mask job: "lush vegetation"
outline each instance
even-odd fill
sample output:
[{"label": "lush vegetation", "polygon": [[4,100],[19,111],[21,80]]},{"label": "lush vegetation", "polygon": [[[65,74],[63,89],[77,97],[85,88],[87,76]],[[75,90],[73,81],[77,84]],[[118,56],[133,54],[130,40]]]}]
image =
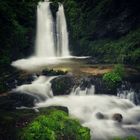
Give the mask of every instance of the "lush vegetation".
[{"label": "lush vegetation", "polygon": [[124,69],[123,65],[118,64],[118,65],[115,66],[113,71],[107,73],[103,75],[103,79],[106,83],[109,88],[113,88],[117,87],[122,80],[122,79],[124,75]]},{"label": "lush vegetation", "polygon": [[22,136],[21,136],[23,140],[61,140],[59,139],[64,140],[90,140],[90,130],[87,128],[81,126],[79,122],[73,119],[70,119],[65,112],[61,111],[53,111],[55,112],[51,112],[50,114],[46,116],[42,115],[37,118],[30,124],[24,130]]}]

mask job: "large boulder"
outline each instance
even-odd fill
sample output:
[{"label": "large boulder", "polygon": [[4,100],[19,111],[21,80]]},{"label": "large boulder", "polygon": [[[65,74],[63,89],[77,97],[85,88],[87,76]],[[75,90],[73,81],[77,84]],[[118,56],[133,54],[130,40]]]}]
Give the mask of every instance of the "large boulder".
[{"label": "large boulder", "polygon": [[70,91],[71,93],[73,86],[74,88],[75,82],[75,78],[73,76],[67,75],[63,75],[65,76],[60,76],[56,78],[51,81],[52,85],[52,90],[54,95],[66,95],[70,94]]},{"label": "large boulder", "polygon": [[122,122],[123,118],[123,116],[119,113],[115,113],[114,115],[113,113],[112,119],[118,122]]},{"label": "large boulder", "polygon": [[95,87],[95,94],[113,94],[114,95],[115,94],[116,96],[117,90],[116,88],[112,89],[109,88],[103,80],[102,77],[96,76],[89,76],[87,77],[81,78],[79,84],[81,90],[84,90],[86,88],[90,88],[93,84]]},{"label": "large boulder", "polygon": [[35,103],[39,101],[37,97],[36,99],[36,97],[25,93],[20,93],[16,92],[14,93],[9,93],[5,96],[1,96],[0,99],[0,109],[7,110],[12,110],[17,108],[18,107],[24,107],[22,106],[27,107],[33,107]]}]

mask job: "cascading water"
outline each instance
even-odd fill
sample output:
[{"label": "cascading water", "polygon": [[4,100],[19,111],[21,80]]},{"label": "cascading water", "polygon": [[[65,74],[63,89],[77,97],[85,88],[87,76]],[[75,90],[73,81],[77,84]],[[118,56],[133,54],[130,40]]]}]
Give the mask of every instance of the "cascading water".
[{"label": "cascading water", "polygon": [[55,76],[49,77],[43,76],[41,76],[39,77],[32,82],[31,84],[27,84],[19,86],[15,89],[13,89],[13,92],[19,92],[29,94],[33,96],[34,96],[41,101],[43,100],[41,99],[46,100],[48,98],[52,97],[53,95],[53,93],[51,89],[51,83],[50,81],[55,78]]},{"label": "cascading water", "polygon": [[56,25],[57,29],[57,55],[60,56],[64,57],[65,56],[70,56],[69,47],[69,43],[68,34],[66,20],[64,12],[64,8],[62,4],[59,4],[59,8],[57,12],[57,19],[56,23],[57,21],[57,27]]},{"label": "cascading water", "polygon": [[131,101],[136,104],[140,104],[140,100],[139,91],[136,92],[129,82],[125,81],[124,81],[121,86],[121,87],[117,89],[117,95],[118,97],[123,99],[127,99]]},{"label": "cascading water", "polygon": [[[133,135],[140,137],[140,107],[135,105],[130,101],[127,99],[120,99],[119,97],[103,95],[95,95],[95,87],[96,86],[92,85],[88,87],[80,87],[74,88],[70,94],[71,95],[63,96],[53,96],[53,91],[51,87],[51,80],[55,78],[56,77],[52,77],[40,76],[37,78],[30,84],[23,85],[16,88],[15,91],[29,94],[46,99],[44,100],[40,100],[40,102],[36,103],[36,107],[34,108],[52,106],[56,105],[60,106],[64,106],[68,107],[70,115],[71,116],[79,119],[82,125],[87,127],[90,128],[91,132],[91,140],[110,140],[114,138],[115,137],[123,137]],[[122,116],[122,122],[115,121],[113,117],[116,114],[121,114]]]},{"label": "cascading water", "polygon": [[90,88],[87,88],[87,87],[83,90],[82,91],[80,87],[76,87],[78,88],[72,90],[71,95],[94,95],[95,93],[95,86],[93,85],[92,84]]},{"label": "cascading water", "polygon": [[[130,101],[135,101],[134,100],[134,95],[132,90],[130,94],[123,91],[118,91],[118,97],[101,95],[95,95],[95,86],[93,85],[87,88],[81,89],[80,86],[73,90],[70,95],[64,96],[58,96],[54,97],[51,87],[51,80],[55,77],[40,76],[34,81],[30,84],[22,85],[13,90],[15,92],[30,94],[36,97],[40,100],[40,103],[36,103],[36,107],[44,107],[54,105],[67,106],[69,110],[70,115],[79,119],[82,125],[90,128],[91,132],[91,139],[98,140],[108,140],[114,137],[124,137],[130,135],[134,135],[140,137],[140,107],[135,105]],[[70,56],[68,43],[68,34],[65,16],[64,12],[64,8],[62,4],[59,4],[58,13],[57,11],[56,29],[57,33],[54,32],[54,24],[50,8],[50,2],[46,1],[44,2],[39,2],[37,10],[37,36],[36,43],[35,58],[25,60],[25,59],[14,62],[12,65],[22,69],[26,69],[28,68],[33,69],[50,64],[54,64],[60,62],[56,59],[54,60],[51,58],[58,58],[55,56],[63,57]],[[122,122],[118,122],[112,118],[114,114],[121,114],[123,118]],[[41,59],[37,57],[48,57]],[[55,44],[55,37],[57,41]],[[119,99],[122,98],[128,98],[126,99]],[[57,44],[57,46],[54,45]]]},{"label": "cascading water", "polygon": [[[69,50],[68,35],[66,20],[64,12],[64,8],[62,4],[59,4],[59,6],[57,14],[56,30],[57,32],[55,33],[53,17],[50,9],[50,2],[46,1],[44,2],[39,2],[37,9],[37,28],[36,45],[35,51],[37,57],[53,57],[60,56],[58,57],[70,56]],[[55,42],[55,38],[57,38],[57,43]],[[55,45],[56,43],[57,45],[56,47]],[[57,47],[57,50],[56,48]]]},{"label": "cascading water", "polygon": [[53,57],[57,56],[55,54],[54,35],[54,27],[53,23],[54,25],[53,19],[50,8],[50,2],[44,1],[46,2],[39,2],[39,3],[37,7],[37,30],[36,43],[35,52],[37,57]]}]

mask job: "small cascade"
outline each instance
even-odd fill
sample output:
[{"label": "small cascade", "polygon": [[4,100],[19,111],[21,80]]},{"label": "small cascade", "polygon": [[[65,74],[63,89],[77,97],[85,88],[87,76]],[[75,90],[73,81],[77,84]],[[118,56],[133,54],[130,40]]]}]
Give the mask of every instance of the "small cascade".
[{"label": "small cascade", "polygon": [[[125,138],[123,137],[134,135],[140,137],[140,129],[139,131],[140,125],[139,121],[140,119],[140,108],[139,106],[135,106],[133,103],[128,100],[122,99],[120,99],[114,96],[100,95],[86,95],[80,96],[70,95],[68,96],[54,96],[53,98],[49,98],[47,101],[40,103],[36,104],[36,107],[45,107],[57,105],[58,106],[64,106],[68,107],[70,116],[74,117],[79,119],[82,125],[87,127],[90,128],[91,136],[91,140],[109,140],[115,138],[113,137],[118,137]],[[117,114],[121,114],[123,118],[122,117],[122,122],[118,122],[116,119],[115,121],[113,116],[116,116]]]},{"label": "small cascade", "polygon": [[136,104],[140,104],[140,100],[138,94],[132,87],[130,83],[126,81],[124,81],[121,86],[121,87],[117,89],[117,95],[118,97],[123,99],[127,99]]},{"label": "small cascade", "polygon": [[74,89],[74,87],[71,93],[71,95],[94,95],[95,93],[95,86],[93,85],[90,86],[92,87],[86,87],[85,89],[81,89],[81,88],[79,85],[78,87]]},{"label": "small cascade", "polygon": [[19,86],[15,89],[12,91],[17,92],[24,93],[35,96],[36,97],[39,99],[41,100],[39,101],[46,100],[48,98],[52,97],[53,95],[53,93],[51,87],[51,83],[50,81],[56,77],[54,76],[52,77],[40,76],[30,84],[27,84]]}]

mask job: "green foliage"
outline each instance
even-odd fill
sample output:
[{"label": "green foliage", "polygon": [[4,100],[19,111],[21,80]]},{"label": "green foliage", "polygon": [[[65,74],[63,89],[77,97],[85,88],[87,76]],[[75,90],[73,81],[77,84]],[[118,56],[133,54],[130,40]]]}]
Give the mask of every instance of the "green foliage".
[{"label": "green foliage", "polygon": [[17,1],[15,0],[11,2],[10,0],[6,0],[4,1],[0,0],[0,18],[1,16],[0,23],[1,28],[0,39],[0,53],[1,51],[0,60],[0,64],[6,64],[4,63],[10,64],[13,59],[21,58],[21,57],[25,56],[31,52],[28,51],[30,51],[34,43],[35,33],[36,15],[35,12],[37,4],[37,0],[25,2],[26,1]]},{"label": "green foliage", "polygon": [[115,87],[122,79],[121,78],[117,73],[113,72],[111,72],[104,74],[103,79],[103,80],[107,82],[107,85],[111,88]]},{"label": "green foliage", "polygon": [[117,87],[120,82],[121,82],[124,75],[124,67],[121,65],[119,64],[115,66],[114,70],[103,75],[103,79],[107,84],[109,88],[112,88]]},{"label": "green foliage", "polygon": [[39,140],[37,139],[44,140],[67,140],[71,139],[76,140],[90,140],[90,131],[88,128],[82,127],[78,121],[73,119],[70,119],[65,112],[61,111],[54,111],[50,113],[50,114],[46,116],[42,115],[36,118],[32,123],[27,126],[27,128],[24,128],[22,135],[22,139],[25,140]]},{"label": "green foliage", "polygon": [[52,85],[52,89],[54,94],[57,95],[65,95],[69,94],[71,90],[74,85],[74,83],[73,78],[72,78],[68,76],[61,76],[63,77],[59,77],[53,80]]},{"label": "green foliage", "polygon": [[137,140],[139,139],[134,136],[130,136],[126,138],[121,139],[123,138],[115,138],[112,140]]}]

